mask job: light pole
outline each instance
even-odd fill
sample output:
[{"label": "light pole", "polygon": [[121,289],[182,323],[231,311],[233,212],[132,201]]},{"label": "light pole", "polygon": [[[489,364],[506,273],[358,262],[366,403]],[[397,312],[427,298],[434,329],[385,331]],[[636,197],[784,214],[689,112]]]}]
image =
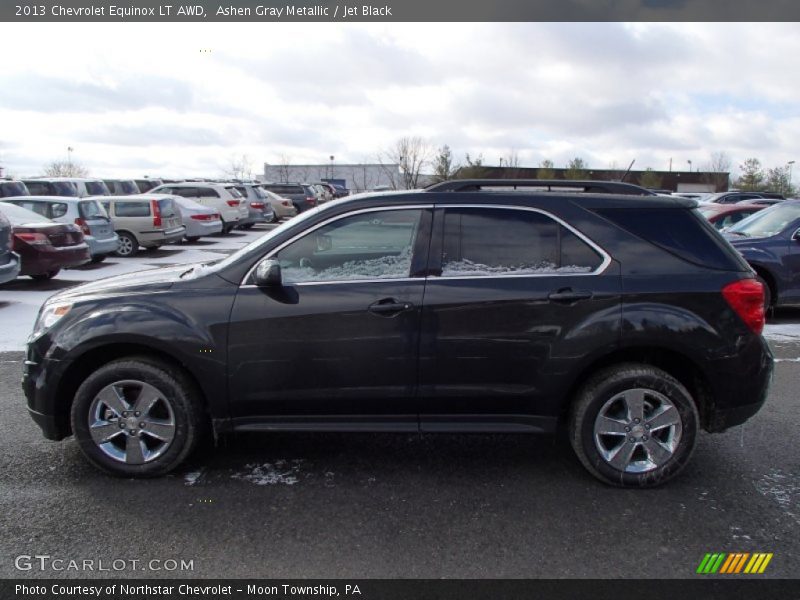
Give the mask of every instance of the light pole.
[{"label": "light pole", "polygon": [[329,179],[333,179],[334,177],[334,163],[335,157],[334,155],[330,155],[331,167]]},{"label": "light pole", "polygon": [[67,149],[68,155],[68,159],[67,164],[69,172],[70,171],[69,175],[71,176],[72,174],[72,168],[71,157],[72,153],[75,149],[68,145]]},{"label": "light pole", "polygon": [[689,172],[692,172],[692,160],[687,160],[687,162],[689,166]]},{"label": "light pole", "polygon": [[788,170],[788,193],[792,194],[792,172],[793,164],[795,163],[795,159],[787,162]]}]

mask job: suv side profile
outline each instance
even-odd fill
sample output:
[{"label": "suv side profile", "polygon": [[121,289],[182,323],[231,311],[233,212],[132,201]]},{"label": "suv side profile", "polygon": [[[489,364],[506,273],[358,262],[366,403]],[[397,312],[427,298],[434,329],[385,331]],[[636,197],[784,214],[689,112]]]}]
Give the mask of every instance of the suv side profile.
[{"label": "suv side profile", "polygon": [[30,413],[49,440],[74,435],[89,462],[116,475],[148,477],[166,473],[185,461],[206,426],[218,434],[266,431],[509,432],[552,434],[565,427],[579,461],[598,479],[615,486],[656,486],[677,475],[690,459],[700,429],[714,433],[744,422],[765,403],[773,361],[761,332],[764,322],[763,289],[746,263],[697,211],[695,201],[671,197],[534,192],[417,191],[356,196],[328,203],[285,223],[225,259],[189,268],[185,265],[99,281],[60,292],[44,303],[28,344],[23,383]]},{"label": "suv side profile", "polygon": [[170,194],[184,197],[214,209],[221,214],[223,224],[223,233],[228,234],[247,217],[247,211],[241,195],[234,184],[193,181],[165,184],[152,189],[150,193],[159,194]]},{"label": "suv side profile", "polygon": [[117,255],[123,257],[135,256],[140,246],[149,249],[157,248],[164,244],[177,243],[184,237],[185,231],[179,211],[171,198],[160,195],[137,195],[128,196],[111,196],[98,198],[110,217],[114,228],[118,236]]}]

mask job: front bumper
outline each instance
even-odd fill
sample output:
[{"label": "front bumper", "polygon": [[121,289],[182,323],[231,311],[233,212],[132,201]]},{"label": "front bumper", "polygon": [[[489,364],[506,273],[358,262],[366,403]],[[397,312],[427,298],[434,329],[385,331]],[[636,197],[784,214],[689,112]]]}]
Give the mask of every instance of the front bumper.
[{"label": "front bumper", "polygon": [[28,411],[32,419],[41,428],[45,438],[54,441],[61,440],[71,435],[68,410],[69,402],[59,402],[57,398],[58,382],[65,371],[66,363],[56,360],[44,358],[39,358],[33,346],[28,345],[23,369],[22,386],[27,402]]}]

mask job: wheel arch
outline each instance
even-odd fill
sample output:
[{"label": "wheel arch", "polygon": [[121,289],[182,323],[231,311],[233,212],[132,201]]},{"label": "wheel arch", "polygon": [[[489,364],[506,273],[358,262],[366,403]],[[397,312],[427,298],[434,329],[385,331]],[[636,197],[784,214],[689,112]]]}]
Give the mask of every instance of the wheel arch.
[{"label": "wheel arch", "polygon": [[559,419],[562,428],[566,423],[578,392],[588,379],[599,370],[619,364],[643,364],[661,369],[679,381],[689,392],[695,402],[700,418],[701,425],[704,429],[709,423],[714,404],[710,386],[707,376],[690,357],[675,350],[654,346],[638,346],[617,349],[596,359],[584,367],[575,377],[566,397],[568,401],[564,403]]},{"label": "wheel arch", "polygon": [[175,369],[182,371],[192,383],[201,406],[202,413],[209,423],[212,423],[209,407],[208,399],[196,376],[189,367],[170,354],[154,347],[139,343],[126,342],[103,345],[89,349],[73,361],[62,375],[59,384],[59,410],[57,414],[59,425],[66,436],[72,433],[69,416],[76,393],[82,382],[93,372],[110,362],[124,358],[149,358]]}]

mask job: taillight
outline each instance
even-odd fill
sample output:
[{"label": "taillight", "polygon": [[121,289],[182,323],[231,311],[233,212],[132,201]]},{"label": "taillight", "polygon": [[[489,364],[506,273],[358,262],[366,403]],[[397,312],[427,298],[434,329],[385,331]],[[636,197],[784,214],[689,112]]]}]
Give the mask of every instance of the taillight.
[{"label": "taillight", "polygon": [[229,207],[235,207],[239,206],[239,200],[228,200],[226,201]]},{"label": "taillight", "polygon": [[765,297],[763,286],[760,282],[754,279],[744,279],[726,285],[722,290],[722,295],[730,306],[751,330],[757,334],[761,334],[765,324],[765,309],[764,305]]},{"label": "taillight", "polygon": [[208,221],[220,219],[217,214],[191,214],[191,219],[202,221]]},{"label": "taillight", "polygon": [[151,204],[153,216],[153,227],[161,227],[162,223],[160,208],[157,200],[151,200]]},{"label": "taillight", "polygon": [[306,197],[306,201],[310,204],[308,205],[315,206],[317,202],[317,201],[316,197]]},{"label": "taillight", "polygon": [[263,209],[265,206],[265,204],[261,202],[251,202],[251,207],[257,209]]},{"label": "taillight", "polygon": [[52,245],[49,239],[45,234],[39,233],[14,233],[14,242],[13,246],[15,250],[19,248],[18,242],[21,241],[29,245],[37,246]]},{"label": "taillight", "polygon": [[76,218],[74,222],[80,229],[84,235],[90,235],[90,231],[89,227],[83,218]]},{"label": "taillight", "polygon": [[282,202],[281,200],[281,204],[286,207],[291,207],[291,202],[287,200],[283,200]]}]

